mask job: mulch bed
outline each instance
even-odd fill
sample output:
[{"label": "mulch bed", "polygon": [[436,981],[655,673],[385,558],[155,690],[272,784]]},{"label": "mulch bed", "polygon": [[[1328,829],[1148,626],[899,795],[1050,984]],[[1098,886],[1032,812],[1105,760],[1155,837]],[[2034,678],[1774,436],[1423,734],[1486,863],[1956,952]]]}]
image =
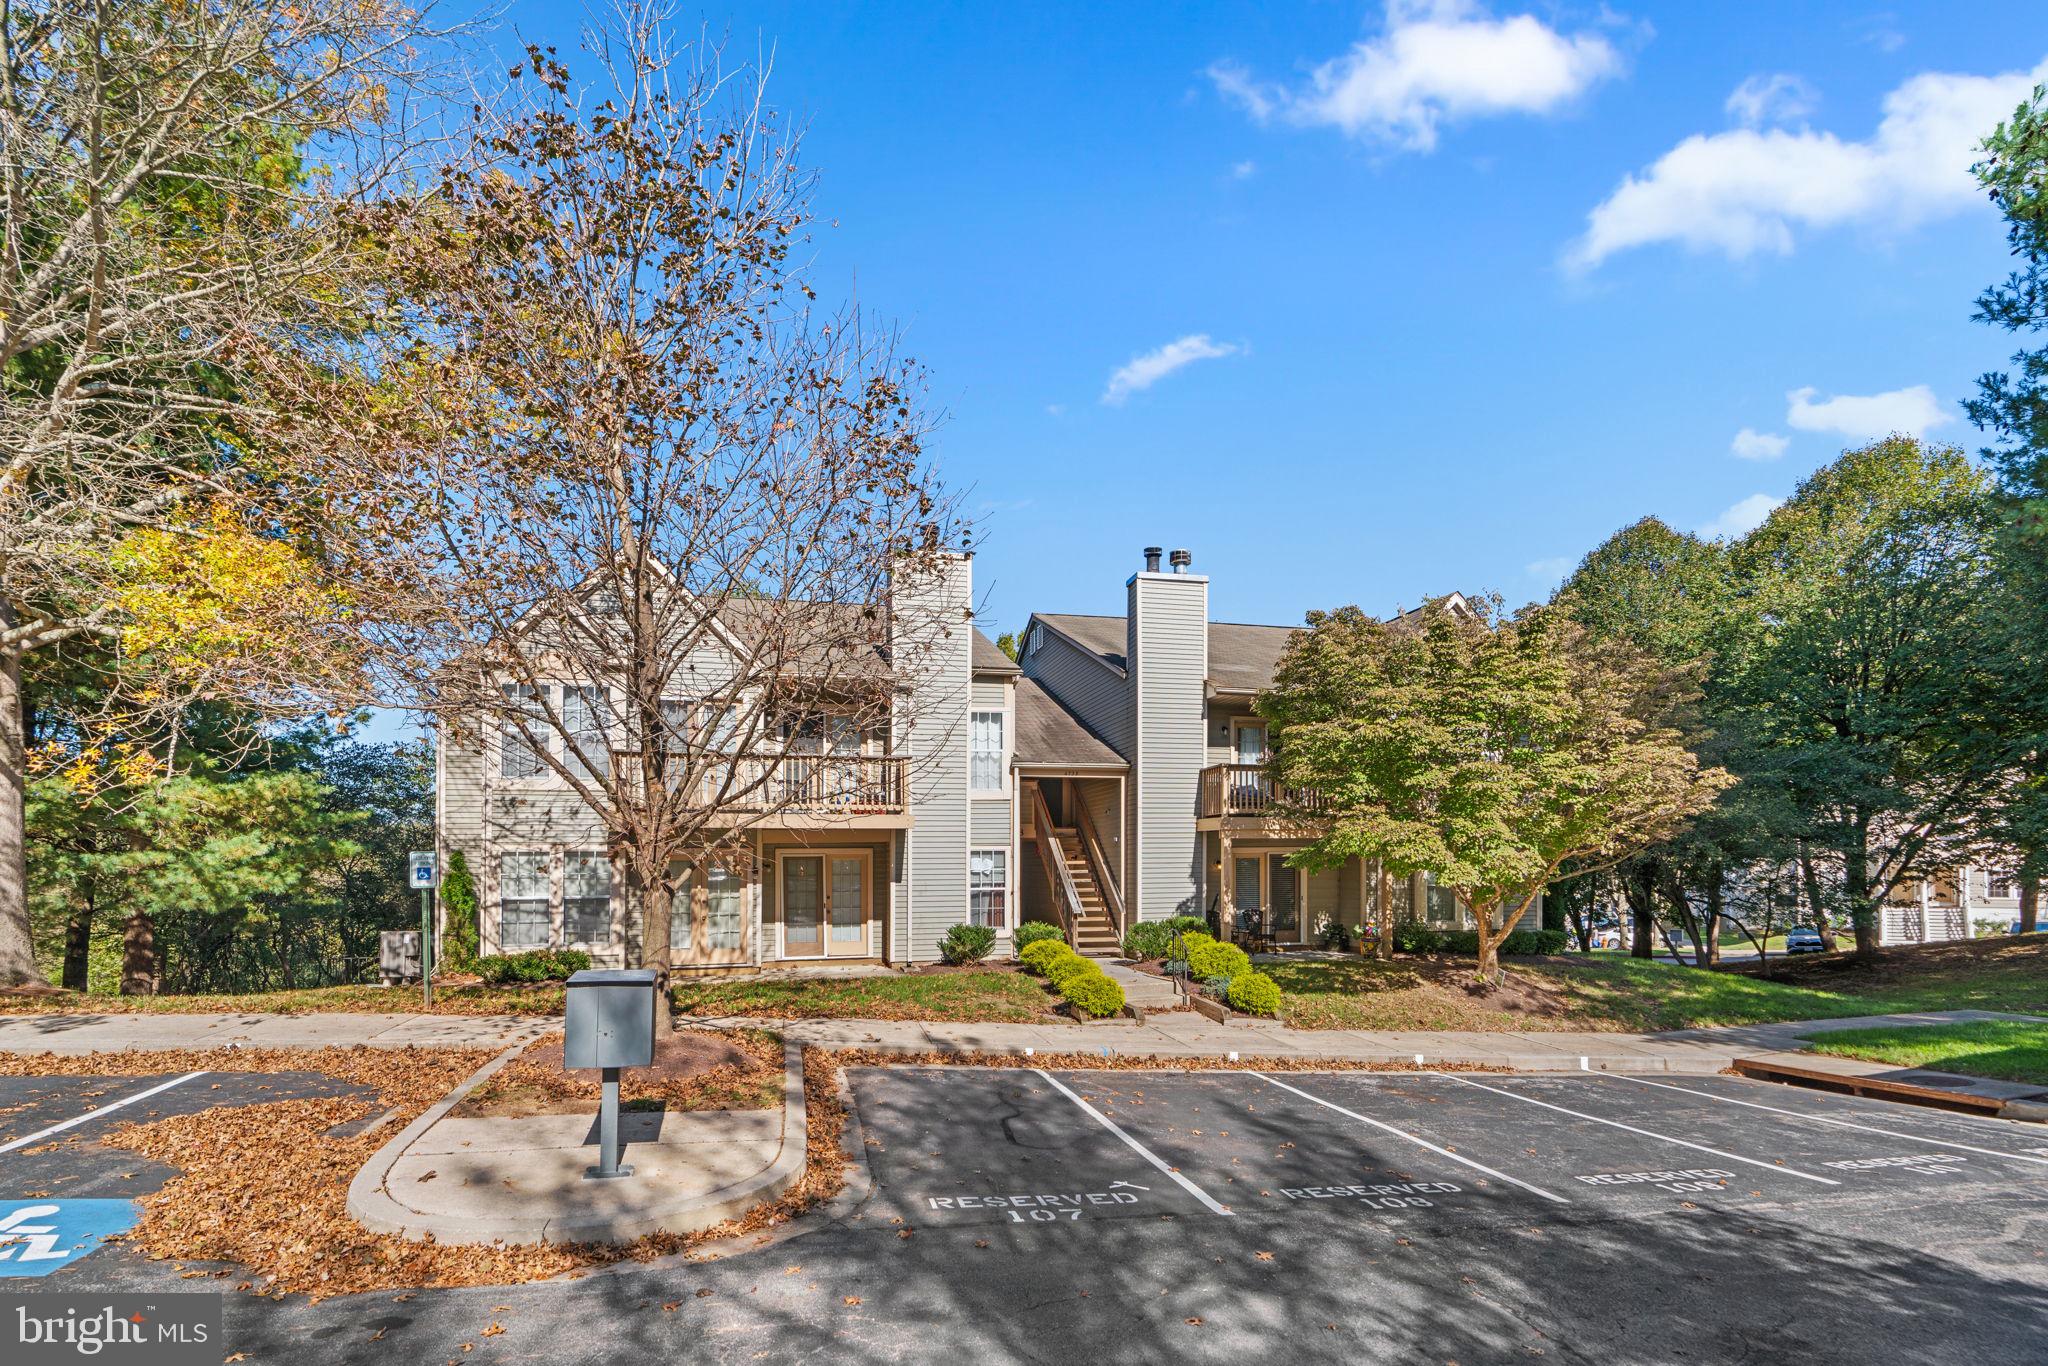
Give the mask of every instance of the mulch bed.
[{"label": "mulch bed", "polygon": [[[620,1079],[621,1106],[626,1109],[679,1111],[772,1108],[781,1103],[784,1062],[781,1040],[761,1030],[707,1031],[677,1031],[658,1043],[651,1067],[626,1069]],[[562,1034],[554,1033],[534,1042],[517,1059],[494,1075],[452,1112],[456,1115],[510,1117],[587,1112],[600,1102],[601,1073],[589,1070],[564,1071]]]}]

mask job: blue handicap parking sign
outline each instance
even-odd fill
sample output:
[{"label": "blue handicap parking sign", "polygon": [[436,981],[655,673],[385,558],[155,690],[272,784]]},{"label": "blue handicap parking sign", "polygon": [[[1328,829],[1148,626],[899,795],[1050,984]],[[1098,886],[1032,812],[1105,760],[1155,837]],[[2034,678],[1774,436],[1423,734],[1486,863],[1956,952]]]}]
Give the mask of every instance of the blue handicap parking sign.
[{"label": "blue handicap parking sign", "polygon": [[121,1199],[81,1199],[77,1200],[0,1201],[0,1278],[41,1276],[92,1253],[108,1237],[128,1231],[138,1220],[135,1203]]}]

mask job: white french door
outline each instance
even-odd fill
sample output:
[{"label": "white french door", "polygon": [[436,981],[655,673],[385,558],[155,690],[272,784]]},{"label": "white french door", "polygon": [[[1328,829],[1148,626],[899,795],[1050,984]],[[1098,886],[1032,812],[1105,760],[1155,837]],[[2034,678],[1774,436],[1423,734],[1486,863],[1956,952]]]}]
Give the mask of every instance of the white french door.
[{"label": "white french door", "polygon": [[826,851],[815,853],[783,853],[778,860],[778,887],[781,904],[782,958],[866,957],[871,954],[871,919],[869,913],[869,855],[864,851]]}]

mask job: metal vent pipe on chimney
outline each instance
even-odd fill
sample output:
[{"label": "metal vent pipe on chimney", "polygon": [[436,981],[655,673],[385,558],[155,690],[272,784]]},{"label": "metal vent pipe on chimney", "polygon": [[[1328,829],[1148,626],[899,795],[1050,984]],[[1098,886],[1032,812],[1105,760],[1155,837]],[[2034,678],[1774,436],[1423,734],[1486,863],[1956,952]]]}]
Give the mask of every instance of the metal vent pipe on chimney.
[{"label": "metal vent pipe on chimney", "polygon": [[1145,561],[1145,573],[1159,573],[1162,548],[1155,546],[1144,547],[1143,553]]},{"label": "metal vent pipe on chimney", "polygon": [[1191,552],[1183,548],[1177,548],[1171,552],[1170,563],[1175,573],[1180,574],[1186,574],[1192,562]]}]

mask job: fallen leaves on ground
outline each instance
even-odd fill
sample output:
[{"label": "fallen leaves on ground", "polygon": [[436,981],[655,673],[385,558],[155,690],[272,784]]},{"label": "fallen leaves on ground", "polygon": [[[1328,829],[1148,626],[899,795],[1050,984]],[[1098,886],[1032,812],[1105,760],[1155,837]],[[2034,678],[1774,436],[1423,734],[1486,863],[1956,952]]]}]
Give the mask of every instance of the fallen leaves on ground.
[{"label": "fallen leaves on ground", "polygon": [[[680,1066],[672,1076],[661,1069],[625,1069],[620,1080],[620,1103],[627,1109],[660,1108],[670,1112],[773,1108],[781,1104],[784,1078],[783,1045],[776,1035],[753,1029],[707,1030],[677,1031],[662,1048],[681,1052],[696,1048],[714,1050],[720,1059],[732,1059],[685,1076]],[[535,1041],[526,1051],[479,1087],[453,1113],[458,1116],[525,1115],[578,1112],[600,1102],[600,1077],[590,1070],[564,1071],[560,1064],[562,1034],[553,1033]]]}]

